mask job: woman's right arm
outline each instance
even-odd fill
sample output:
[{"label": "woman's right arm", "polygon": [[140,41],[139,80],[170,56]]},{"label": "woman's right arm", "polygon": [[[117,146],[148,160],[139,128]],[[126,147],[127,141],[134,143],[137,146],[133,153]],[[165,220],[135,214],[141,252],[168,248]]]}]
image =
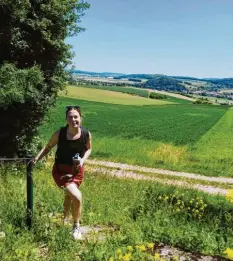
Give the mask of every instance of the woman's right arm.
[{"label": "woman's right arm", "polygon": [[30,161],[32,162],[30,163],[35,164],[50,152],[53,147],[58,143],[59,134],[59,130],[53,134],[50,139],[46,146],[43,147],[41,151],[37,154],[35,158]]}]

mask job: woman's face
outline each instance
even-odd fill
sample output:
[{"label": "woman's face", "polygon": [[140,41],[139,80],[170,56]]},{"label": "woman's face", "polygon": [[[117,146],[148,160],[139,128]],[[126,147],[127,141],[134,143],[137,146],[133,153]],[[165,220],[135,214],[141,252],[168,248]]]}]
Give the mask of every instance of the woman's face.
[{"label": "woman's face", "polygon": [[67,116],[67,124],[71,127],[76,128],[80,127],[81,123],[81,118],[79,112],[75,109],[70,109],[72,110],[68,111]]}]

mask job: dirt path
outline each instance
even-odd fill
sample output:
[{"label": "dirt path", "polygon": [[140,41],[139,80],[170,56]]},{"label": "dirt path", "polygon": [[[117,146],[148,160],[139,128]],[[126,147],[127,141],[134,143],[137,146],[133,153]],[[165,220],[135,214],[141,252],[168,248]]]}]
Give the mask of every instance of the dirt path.
[{"label": "dirt path", "polygon": [[[112,162],[93,160],[88,160],[86,169],[95,172],[100,172],[107,175],[116,176],[120,178],[125,178],[143,180],[148,180],[155,181],[161,183],[170,185],[174,185],[187,188],[195,189],[211,194],[216,194],[227,195],[228,190],[219,187],[215,185],[202,185],[203,181],[212,182],[216,182],[229,185],[233,184],[233,178],[219,177],[211,177],[203,176],[198,174],[181,172],[144,167]],[[193,181],[197,184],[193,184],[186,181],[181,180],[171,179],[172,176],[177,177],[184,178]],[[159,174],[166,177],[167,175],[168,179],[156,177],[145,175],[149,173],[152,174]]]}]

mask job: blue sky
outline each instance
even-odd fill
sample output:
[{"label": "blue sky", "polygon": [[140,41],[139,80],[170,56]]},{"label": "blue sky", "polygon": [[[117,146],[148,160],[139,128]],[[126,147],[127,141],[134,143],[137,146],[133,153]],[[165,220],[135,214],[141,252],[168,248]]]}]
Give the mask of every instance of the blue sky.
[{"label": "blue sky", "polygon": [[233,0],[130,0],[86,0],[91,4],[90,8],[82,19],[82,25],[87,30],[75,37],[67,39],[67,43],[72,44],[75,54],[74,63],[77,69],[100,72],[141,73],[159,73],[169,75],[177,75],[199,77],[233,77]]}]

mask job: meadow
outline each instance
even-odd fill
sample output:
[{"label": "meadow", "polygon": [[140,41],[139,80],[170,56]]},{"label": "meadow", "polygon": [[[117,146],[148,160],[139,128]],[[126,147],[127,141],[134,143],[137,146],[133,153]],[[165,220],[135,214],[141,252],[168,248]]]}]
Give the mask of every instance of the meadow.
[{"label": "meadow", "polygon": [[[62,207],[63,191],[57,188],[51,177],[51,162],[45,165],[41,164],[34,169],[34,216],[32,230],[27,230],[25,223],[25,206],[26,194],[25,173],[21,167],[15,165],[13,175],[7,175],[13,168],[9,167],[0,170],[0,215],[1,219],[0,226],[0,231],[4,231],[5,237],[0,238],[0,260],[5,261],[24,261],[29,260],[68,261],[72,260],[87,261],[114,261],[118,260],[129,261],[153,260],[166,261],[166,257],[160,256],[159,245],[161,243],[180,248],[193,253],[197,255],[201,253],[205,255],[220,256],[222,261],[227,248],[228,258],[233,242],[233,223],[232,216],[233,212],[232,203],[222,197],[211,196],[192,190],[187,190],[144,181],[123,180],[95,173],[86,173],[86,178],[81,188],[84,198],[84,205],[81,225],[100,226],[105,228],[102,239],[98,241],[98,234],[91,234],[87,240],[75,242],[70,233],[73,224],[66,226],[62,225]],[[179,256],[175,255],[169,260],[179,260]]]},{"label": "meadow", "polygon": [[[111,91],[125,93],[139,96],[143,97],[148,98],[149,94],[149,92],[150,91],[139,88],[131,87],[126,87],[122,86],[122,87],[117,86],[113,86],[95,85],[91,85],[85,84],[87,85],[80,85],[74,86],[77,88],[82,87],[86,88],[97,89]],[[71,88],[72,86],[68,87]]]},{"label": "meadow", "polygon": [[168,104],[172,102],[165,100],[157,100],[147,99],[141,96],[127,95],[125,93],[119,92],[110,91],[98,89],[89,88],[81,87],[76,87],[70,86],[68,89],[68,93],[63,93],[60,95],[64,95],[67,97],[71,97],[71,98],[75,97],[79,99],[91,101],[96,101],[105,103],[112,104],[120,104],[124,105],[125,104],[138,106],[149,105],[159,105]]},{"label": "meadow", "polygon": [[108,86],[101,86],[89,85],[81,86],[70,86],[64,91],[60,93],[60,96],[75,98],[84,100],[102,102],[107,103],[127,105],[133,105],[137,106],[146,105],[159,105],[179,103],[186,104],[190,104],[190,102],[186,100],[170,96],[167,96],[167,99],[162,100],[158,100],[148,99],[149,94],[149,90],[134,87],[130,87]]},{"label": "meadow", "polygon": [[[51,175],[53,154],[34,168],[34,214],[32,231],[25,227],[26,193],[25,167],[18,165],[6,165],[0,167],[0,261],[35,261],[39,260],[56,261],[142,261],[155,261],[180,260],[180,255],[162,256],[159,250],[162,244],[179,248],[193,253],[196,258],[199,254],[217,256],[219,260],[233,260],[233,194],[231,190],[226,198],[222,196],[213,196],[193,190],[147,181],[119,179],[96,172],[86,172],[84,182],[81,187],[83,195],[83,210],[81,226],[101,227],[105,230],[100,233],[91,233],[85,241],[74,241],[71,234],[72,224],[66,226],[62,225],[63,199],[64,192],[56,187]],[[93,138],[93,152],[90,158],[155,167],[194,172],[212,176],[231,176],[233,163],[232,150],[232,129],[233,109],[228,107],[205,105],[197,105],[175,98],[159,104],[157,100],[150,104],[150,99],[121,93],[123,98],[101,89],[91,94],[82,89],[73,89],[72,98],[60,96],[55,107],[49,113],[40,129],[40,137],[44,144],[53,132],[65,124],[65,105],[80,105],[83,112],[83,125],[91,131]],[[188,254],[183,252],[182,256],[189,260]],[[97,239],[101,234],[102,240]]]},{"label": "meadow", "polygon": [[[87,90],[95,91],[89,88],[71,88],[72,98],[61,96],[57,102],[56,108],[52,109],[45,122],[41,127],[40,132],[41,137],[45,143],[52,133],[65,124],[65,118],[64,114],[66,105],[77,104],[81,106],[83,113],[83,125],[91,131],[93,138],[93,150],[92,157],[98,159],[159,168],[197,173],[209,176],[231,176],[233,169],[233,155],[232,151],[233,141],[232,137],[233,119],[233,112],[232,108],[223,106],[199,105],[194,105],[187,101],[174,98],[172,103],[167,103],[161,104],[156,99],[154,105],[145,103],[151,100],[140,97],[143,101],[144,105],[140,104],[134,105],[127,98],[133,99],[140,98],[121,93],[127,97],[123,100],[118,101],[118,97],[113,96],[114,92],[108,92],[102,90],[98,90],[90,95]],[[109,93],[115,99],[113,103],[104,102],[108,97]],[[78,96],[80,99],[74,98]]]}]

